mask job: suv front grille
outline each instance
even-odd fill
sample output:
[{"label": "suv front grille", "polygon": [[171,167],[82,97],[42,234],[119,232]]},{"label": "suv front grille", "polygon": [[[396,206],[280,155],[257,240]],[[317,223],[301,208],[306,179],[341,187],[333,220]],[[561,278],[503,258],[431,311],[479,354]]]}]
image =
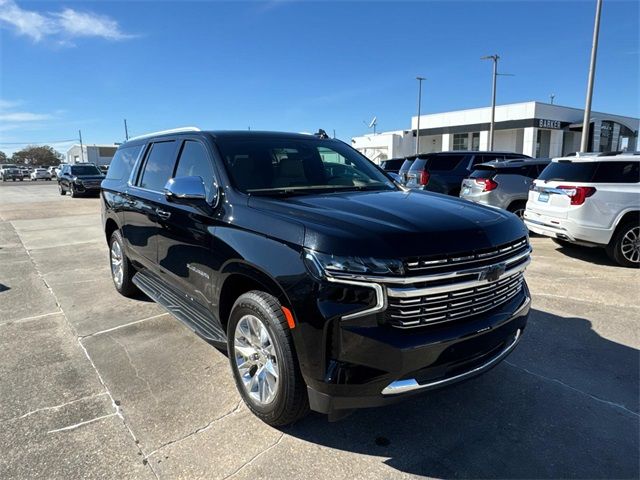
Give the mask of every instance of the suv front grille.
[{"label": "suv front grille", "polygon": [[522,289],[524,280],[523,273],[520,272],[485,285],[465,289],[406,298],[390,298],[386,314],[388,324],[400,328],[411,328],[467,318],[493,309],[505,303],[517,295]]},{"label": "suv front grille", "polygon": [[513,242],[501,245],[495,248],[459,253],[460,254],[410,258],[405,260],[405,269],[408,274],[425,274],[455,271],[461,268],[470,268],[490,265],[510,258],[520,253],[527,251],[529,247],[525,236]]}]

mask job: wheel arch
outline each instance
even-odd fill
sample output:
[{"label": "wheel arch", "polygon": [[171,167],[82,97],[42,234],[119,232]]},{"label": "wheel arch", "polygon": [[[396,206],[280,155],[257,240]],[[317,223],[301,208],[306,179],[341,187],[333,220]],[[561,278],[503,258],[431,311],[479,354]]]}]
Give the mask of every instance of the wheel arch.
[{"label": "wheel arch", "polygon": [[218,318],[222,326],[226,331],[229,315],[234,304],[238,297],[244,293],[253,290],[260,290],[270,294],[277,298],[283,306],[290,306],[290,300],[278,282],[265,272],[258,267],[250,264],[239,262],[233,262],[226,265],[223,270],[223,278],[219,285],[217,293],[218,300]]},{"label": "wheel arch", "polygon": [[614,224],[612,231],[611,239],[615,238],[615,235],[620,227],[628,221],[636,220],[640,218],[640,210],[631,208],[624,211],[619,214]]},{"label": "wheel arch", "polygon": [[119,227],[116,221],[112,218],[107,218],[105,222],[105,229],[104,227],[107,244],[109,242],[114,231],[118,230],[120,228]]}]

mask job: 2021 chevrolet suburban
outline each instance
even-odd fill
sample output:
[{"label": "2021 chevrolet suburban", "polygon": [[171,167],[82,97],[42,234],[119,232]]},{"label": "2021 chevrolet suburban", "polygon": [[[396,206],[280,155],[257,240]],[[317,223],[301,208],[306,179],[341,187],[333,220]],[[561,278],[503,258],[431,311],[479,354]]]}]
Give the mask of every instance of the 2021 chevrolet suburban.
[{"label": "2021 chevrolet suburban", "polygon": [[401,188],[368,159],[341,141],[315,135],[259,132],[207,132],[194,129],[180,129],[131,139],[119,147],[101,189],[102,216],[115,288],[124,295],[133,295],[138,288],[213,345],[226,350],[237,386],[249,409],[270,425],[286,425],[302,417],[310,408],[338,419],[354,408],[384,405],[415,393],[448,385],[484,372],[504,359],[519,342],[528,318],[530,299],[523,273],[531,258],[526,228],[515,215],[443,195]]}]

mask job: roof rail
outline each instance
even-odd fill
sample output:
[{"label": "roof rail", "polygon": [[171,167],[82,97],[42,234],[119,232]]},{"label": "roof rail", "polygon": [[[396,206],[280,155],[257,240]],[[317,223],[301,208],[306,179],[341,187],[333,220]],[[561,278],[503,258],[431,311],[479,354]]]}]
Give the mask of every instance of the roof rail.
[{"label": "roof rail", "polygon": [[160,131],[152,132],[134,137],[128,139],[128,141],[136,140],[145,138],[150,137],[169,134],[175,133],[190,132],[197,132],[202,131],[197,127],[181,127],[177,128],[165,130]]}]

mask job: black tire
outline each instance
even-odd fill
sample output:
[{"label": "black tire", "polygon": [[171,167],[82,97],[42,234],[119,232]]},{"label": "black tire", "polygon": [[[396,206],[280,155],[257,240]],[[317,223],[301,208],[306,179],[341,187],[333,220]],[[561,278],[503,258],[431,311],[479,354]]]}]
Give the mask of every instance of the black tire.
[{"label": "black tire", "polygon": [[66,191],[63,189],[61,184],[59,183],[58,182],[58,187],[60,195],[64,196],[66,195]]},{"label": "black tire", "polygon": [[74,184],[70,184],[70,186],[69,191],[72,198],[76,198],[78,195],[73,185]]},{"label": "black tire", "polygon": [[117,230],[112,233],[109,243],[109,255],[110,267],[112,266],[113,248],[115,242],[119,242],[123,270],[122,281],[120,285],[117,283],[112,267],[111,272],[112,280],[117,291],[125,297],[131,297],[135,296],[140,292],[132,281],[132,279],[136,272],[134,268],[124,252],[124,243],[120,232]]},{"label": "black tire", "polygon": [[515,201],[511,203],[507,209],[508,211],[513,213],[517,216],[522,220],[523,219],[524,211],[526,207],[526,201]]},{"label": "black tire", "polygon": [[[228,356],[238,391],[246,404],[253,413],[264,422],[272,426],[283,426],[291,424],[308,414],[309,408],[306,386],[301,374],[294,349],[291,333],[279,302],[274,296],[261,291],[250,291],[240,296],[236,301],[231,311],[228,324]],[[271,339],[276,355],[279,375],[275,397],[269,404],[260,404],[253,400],[248,394],[243,383],[237,366],[234,346],[236,326],[245,315],[251,315],[257,318],[267,330]]]},{"label": "black tire", "polygon": [[[633,246],[630,253],[628,240],[635,237],[637,242],[640,235],[640,216],[633,220],[627,220],[618,227],[606,249],[607,254],[613,261],[622,266],[630,268],[640,268],[640,260],[636,254],[633,254]],[[624,246],[627,254],[623,250]]]}]

